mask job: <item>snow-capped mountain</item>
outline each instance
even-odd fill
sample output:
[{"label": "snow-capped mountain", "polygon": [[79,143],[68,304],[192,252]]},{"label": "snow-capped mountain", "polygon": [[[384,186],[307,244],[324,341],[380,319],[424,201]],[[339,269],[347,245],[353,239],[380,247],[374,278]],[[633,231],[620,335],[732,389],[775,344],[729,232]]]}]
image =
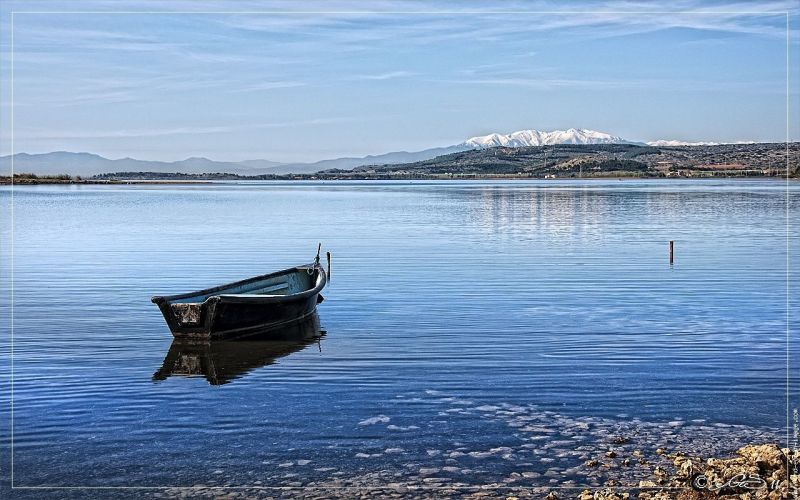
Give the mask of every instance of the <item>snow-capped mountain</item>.
[{"label": "snow-capped mountain", "polygon": [[679,146],[713,146],[718,145],[721,143],[713,142],[691,142],[676,140],[658,140],[645,143],[650,146],[662,147]]},{"label": "snow-capped mountain", "polygon": [[723,144],[754,144],[754,141],[745,141],[723,142],[692,142],[676,140],[658,140],[645,143],[650,146],[660,147],[681,146],[717,146]]},{"label": "snow-capped mountain", "polygon": [[606,144],[633,143],[618,136],[613,136],[607,133],[585,129],[571,128],[567,130],[540,131],[536,130],[525,130],[517,131],[507,135],[495,133],[483,136],[471,137],[462,144],[467,147],[481,149],[501,146],[508,147],[516,147],[537,146],[559,144]]}]

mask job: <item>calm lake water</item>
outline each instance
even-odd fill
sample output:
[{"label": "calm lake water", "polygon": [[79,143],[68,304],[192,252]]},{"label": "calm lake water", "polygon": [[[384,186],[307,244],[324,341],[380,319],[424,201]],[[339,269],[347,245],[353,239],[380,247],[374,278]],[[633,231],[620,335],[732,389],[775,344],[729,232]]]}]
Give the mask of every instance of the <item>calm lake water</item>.
[{"label": "calm lake water", "polygon": [[[553,467],[533,445],[527,459],[516,446],[560,433],[573,423],[646,433],[670,426],[683,430],[666,438],[680,442],[700,435],[730,450],[736,442],[718,443],[713,428],[743,436],[784,437],[787,414],[787,247],[793,272],[800,268],[798,183],[790,185],[788,248],[786,183],[771,180],[613,181],[556,182],[318,182],[105,186],[14,187],[13,274],[14,486],[90,486],[291,485],[389,471],[397,477],[417,466],[450,467],[460,481],[487,482],[524,466],[541,474]],[[333,254],[331,282],[318,309],[324,337],[305,346],[248,346],[249,357],[221,356],[216,367],[226,383],[214,386],[204,377],[154,379],[173,340],[151,296],[193,290],[311,261],[318,241]],[[2,343],[9,352],[10,188],[2,187]],[[3,478],[8,477],[10,364],[2,359]],[[795,275],[789,283],[795,333],[800,285]],[[668,264],[668,240],[675,240],[675,264]],[[15,490],[15,494],[39,497],[46,492]],[[800,364],[795,354],[789,366],[796,377]],[[516,424],[533,421],[539,426],[529,431]]]}]

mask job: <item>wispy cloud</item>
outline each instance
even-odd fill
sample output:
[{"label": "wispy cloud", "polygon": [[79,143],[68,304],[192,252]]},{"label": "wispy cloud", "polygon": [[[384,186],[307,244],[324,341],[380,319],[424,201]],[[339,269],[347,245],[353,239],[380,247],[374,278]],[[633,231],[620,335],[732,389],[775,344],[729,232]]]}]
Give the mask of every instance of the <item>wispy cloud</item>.
[{"label": "wispy cloud", "polygon": [[[141,25],[126,25],[124,30],[88,28],[83,25],[91,16],[62,16],[50,15],[19,17],[15,23],[15,58],[17,62],[24,62],[27,56],[33,57],[37,54],[49,53],[58,55],[104,53],[114,54],[118,57],[123,53],[135,54],[140,53],[156,57],[216,64],[284,60],[275,56],[252,53],[240,50],[229,51],[231,38],[227,34],[203,32],[203,38],[195,39],[192,32],[182,35],[162,29],[148,28],[146,22]],[[209,24],[210,19],[199,18],[194,21],[198,24],[198,32],[202,31],[202,26]],[[98,14],[97,19],[100,25],[111,24],[105,16]],[[63,20],[57,26],[53,26],[53,19]],[[144,19],[157,19],[151,16]],[[69,23],[70,19],[78,22]]]},{"label": "wispy cloud", "polygon": [[132,129],[106,130],[72,130],[68,131],[26,130],[21,130],[17,132],[20,137],[44,140],[77,139],[103,139],[126,138],[139,138],[168,136],[192,134],[213,134],[224,133],[233,131],[234,127],[218,126],[210,127],[186,127],[164,128]]},{"label": "wispy cloud", "polygon": [[[768,0],[756,4],[737,1],[710,5],[700,0],[681,0],[655,14],[654,3],[611,0],[557,8],[547,2],[517,2],[497,4],[455,4],[447,2],[413,3],[383,3],[367,8],[364,4],[347,2],[307,4],[300,7],[277,3],[211,3],[208,10],[222,13],[184,16],[173,16],[180,29],[166,29],[154,22],[162,16],[136,16],[144,22],[126,25],[124,29],[110,29],[108,19],[94,26],[87,24],[87,16],[24,15],[18,18],[15,29],[17,67],[23,69],[28,57],[34,65],[47,53],[78,64],[92,52],[104,53],[118,65],[125,65],[128,53],[135,62],[146,56],[157,67],[168,68],[193,62],[192,74],[182,81],[177,77],[163,87],[139,86],[132,88],[92,88],[63,104],[68,105],[89,102],[126,102],[137,98],[142,89],[157,91],[211,88],[223,88],[213,70],[222,66],[238,64],[239,80],[229,87],[230,92],[255,92],[307,85],[302,74],[321,52],[334,54],[351,50],[367,51],[397,47],[398,39],[405,46],[460,42],[474,44],[479,40],[500,40],[521,45],[516,52],[503,57],[529,57],[537,52],[526,48],[536,37],[559,44],[578,44],[587,40],[647,33],[679,28],[710,34],[733,34],[780,39],[786,36],[782,14],[794,7],[790,1]],[[267,66],[274,71],[281,67],[280,79],[242,85],[243,73]],[[352,80],[379,81],[413,76],[412,71],[392,71],[383,73],[353,75]],[[158,6],[158,10],[197,10],[191,2],[171,1]],[[306,10],[310,13],[288,13],[281,15],[272,11]],[[90,10],[104,4],[87,2]],[[252,11],[246,14],[224,14],[232,11]],[[298,73],[289,75],[289,66]]]},{"label": "wispy cloud", "polygon": [[83,130],[68,130],[22,129],[16,131],[18,138],[32,140],[99,139],[115,139],[161,137],[184,135],[199,135],[236,133],[248,130],[318,126],[353,121],[354,117],[320,117],[310,119],[255,123],[245,123],[240,125],[224,126],[191,126],[119,129]]},{"label": "wispy cloud", "polygon": [[228,89],[229,92],[257,92],[281,89],[303,87],[307,85],[307,83],[298,81],[266,81],[264,82],[237,84],[232,84]]},{"label": "wispy cloud", "polygon": [[711,93],[723,91],[746,90],[751,93],[784,94],[786,90],[783,83],[779,81],[696,81],[653,79],[587,79],[565,78],[529,77],[501,77],[494,77],[453,79],[430,80],[431,82],[446,83],[452,85],[475,85],[517,87],[521,87],[545,91],[561,89],[583,89],[596,91],[601,90],[630,89],[665,90],[676,92],[700,92]]},{"label": "wispy cloud", "polygon": [[724,32],[776,38],[786,37],[781,17],[796,6],[790,1],[778,0],[755,3],[730,2],[711,5],[699,0],[686,0],[671,3],[668,8],[649,2],[622,1],[590,2],[558,8],[547,2],[519,2],[487,5],[439,3],[389,5],[364,14],[364,5],[354,4],[351,12],[285,16],[266,16],[250,15],[232,16],[220,21],[230,28],[275,35],[290,35],[289,40],[308,42],[307,37],[311,36],[323,43],[334,41],[346,46],[401,40],[405,43],[427,43],[446,40],[498,40],[521,34],[557,32],[562,35],[587,39],[629,35],[679,28],[701,31]]},{"label": "wispy cloud", "polygon": [[480,85],[506,86],[525,87],[546,90],[558,88],[578,88],[611,89],[621,88],[646,87],[646,83],[641,81],[621,80],[575,79],[541,78],[520,78],[486,78],[455,80],[448,80],[449,83],[460,83]]},{"label": "wispy cloud", "polygon": [[273,90],[303,87],[307,83],[298,81],[278,81],[244,82],[234,74],[221,78],[212,73],[208,75],[193,75],[192,79],[182,75],[164,74],[160,75],[123,73],[115,76],[99,78],[81,77],[77,76],[70,80],[61,82],[60,86],[55,88],[47,87],[47,91],[40,87],[49,85],[38,80],[30,81],[20,77],[17,82],[19,89],[15,103],[18,107],[31,105],[40,106],[74,107],[90,104],[111,104],[138,101],[161,101],[189,91],[213,91],[221,94],[227,93],[265,92]]},{"label": "wispy cloud", "polygon": [[388,72],[376,74],[360,75],[355,75],[349,79],[355,80],[376,81],[389,80],[401,78],[408,77],[415,75],[416,73],[408,71],[392,71]]}]

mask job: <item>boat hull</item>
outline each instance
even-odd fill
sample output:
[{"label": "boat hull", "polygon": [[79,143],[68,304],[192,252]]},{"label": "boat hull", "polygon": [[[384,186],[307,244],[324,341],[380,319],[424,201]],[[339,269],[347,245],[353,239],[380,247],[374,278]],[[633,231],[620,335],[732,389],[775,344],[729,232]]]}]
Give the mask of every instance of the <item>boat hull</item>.
[{"label": "boat hull", "polygon": [[237,338],[261,334],[271,330],[277,330],[306,319],[315,313],[317,304],[319,300],[319,294],[314,294],[309,297],[266,304],[254,304],[231,302],[223,300],[217,304],[209,335],[210,339],[223,338]]},{"label": "boat hull", "polygon": [[[317,304],[323,300],[320,293],[326,282],[325,272],[319,267],[312,267],[314,274],[314,286],[300,293],[279,295],[226,294],[225,286],[198,292],[194,295],[204,297],[203,301],[185,301],[191,294],[169,297],[155,297],[151,300],[157,304],[175,338],[209,340],[244,338],[280,330],[295,323],[305,320],[315,312]],[[287,270],[244,281],[240,284],[259,279],[263,280],[291,272]],[[232,283],[231,287],[241,285]],[[296,268],[306,272],[305,268]]]}]

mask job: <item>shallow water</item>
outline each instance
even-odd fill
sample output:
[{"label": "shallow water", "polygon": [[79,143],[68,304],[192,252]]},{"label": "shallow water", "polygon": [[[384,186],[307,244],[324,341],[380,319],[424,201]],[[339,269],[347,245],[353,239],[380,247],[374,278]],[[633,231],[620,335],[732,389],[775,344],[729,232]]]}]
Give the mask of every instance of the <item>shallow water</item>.
[{"label": "shallow water", "polygon": [[[454,458],[476,484],[524,468],[544,474],[553,462],[479,454],[488,450],[534,443],[505,419],[507,408],[520,407],[543,428],[562,432],[566,422],[598,419],[623,429],[635,422],[683,429],[675,439],[716,441],[709,430],[741,425],[739,436],[781,437],[787,421],[787,365],[796,377],[798,356],[787,358],[787,247],[793,272],[800,266],[798,185],[781,182],[768,180],[694,181],[227,183],[195,185],[49,186],[14,187],[13,236],[14,485],[175,486],[202,484],[289,484],[425,466],[444,451],[464,453]],[[203,377],[152,379],[170,349],[171,335],[150,297],[206,287],[311,261],[318,240],[333,254],[332,278],[318,313],[326,336],[273,359],[241,370],[220,386]],[[3,318],[10,313],[11,227],[3,220]],[[791,309],[800,307],[798,280],[789,280]],[[3,376],[3,420],[7,422],[9,383]],[[675,264],[667,263],[667,240],[675,240]],[[10,207],[10,188],[0,190],[3,208]],[[3,347],[8,350],[10,324],[4,321]],[[733,449],[736,439],[716,444],[721,451]],[[7,423],[3,428],[3,448],[11,444]]]}]

